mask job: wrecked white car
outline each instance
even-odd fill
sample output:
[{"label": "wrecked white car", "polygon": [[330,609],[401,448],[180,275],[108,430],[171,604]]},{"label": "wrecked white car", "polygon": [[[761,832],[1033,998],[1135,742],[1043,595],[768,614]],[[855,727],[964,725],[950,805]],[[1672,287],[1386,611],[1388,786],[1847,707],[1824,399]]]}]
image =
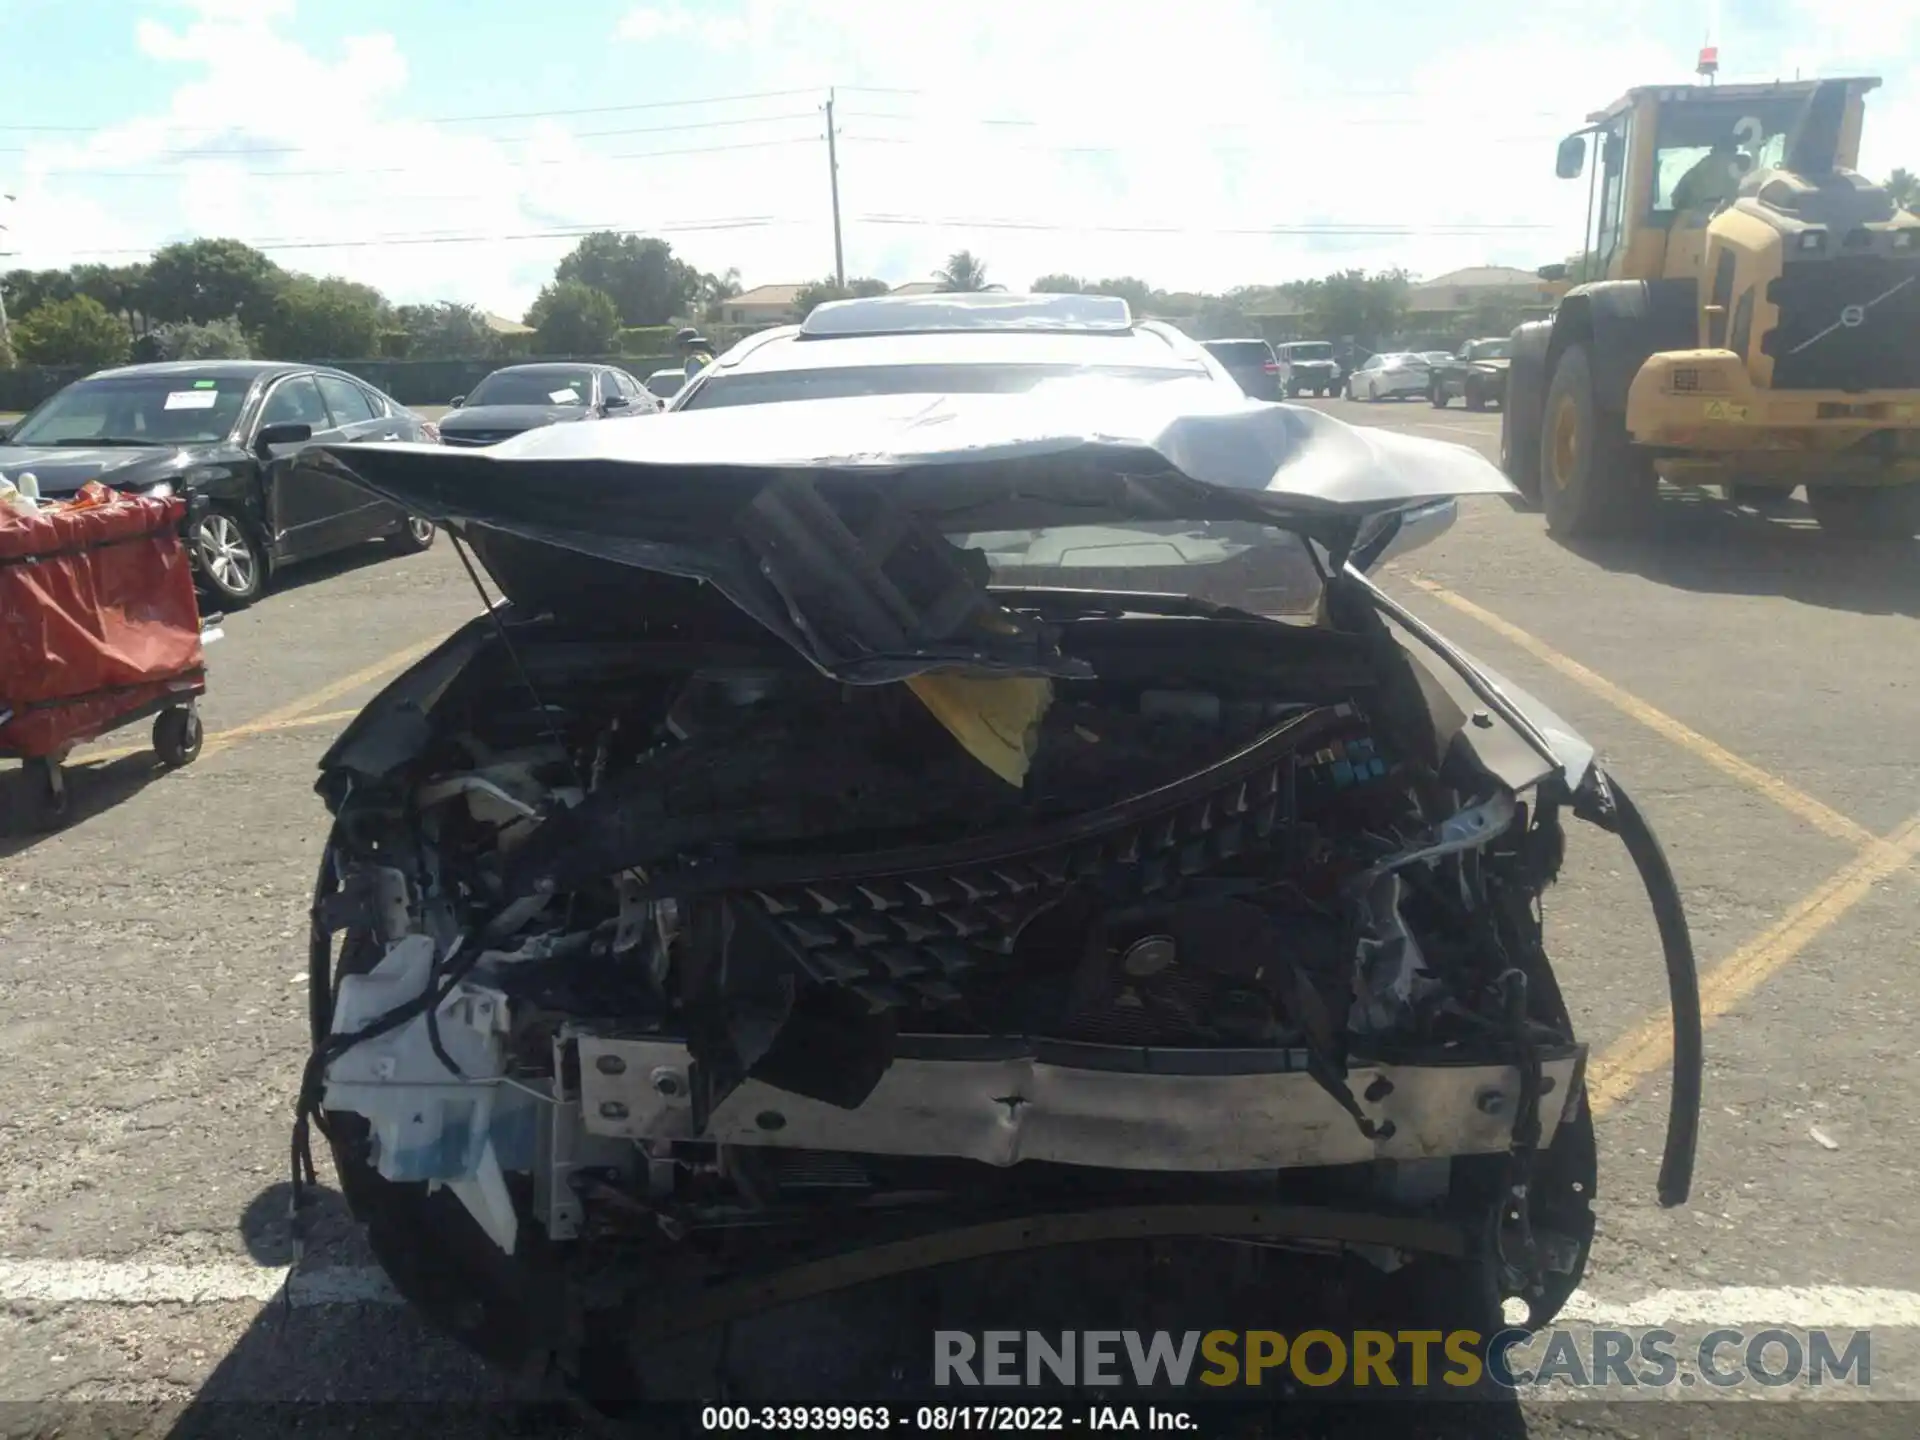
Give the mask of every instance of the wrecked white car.
[{"label": "wrecked white car", "polygon": [[[1509,485],[1472,453],[1178,382],[1112,393],[852,397],[670,414],[642,425],[549,428],[482,452],[398,445],[326,446],[326,465],[467,546],[505,597],[376,697],[324,757],[318,789],[333,817],[312,915],[313,1055],[300,1101],[296,1180],[311,1183],[307,1130],[325,1134],[347,1198],[397,1287],[434,1321],[504,1366],[550,1365],[590,1397],[625,1394],[646,1347],[782,1304],[966,1259],[1089,1242],[1204,1236],[1360,1256],[1382,1275],[1447,1296],[1457,1323],[1496,1328],[1503,1301],[1545,1324],[1578,1283],[1592,1239],[1596,1158],[1576,1037],[1543,942],[1540,900],[1560,866],[1568,814],[1619,833],[1646,882],[1664,943],[1677,1037],[1663,1203],[1686,1198],[1701,1079],[1697,989],[1680,899],[1647,824],[1570,728],[1407,614],[1364,576],[1423,514]],[[1235,604],[1234,587],[1269,588],[1277,555],[1306,578],[1306,605],[1276,618]]]}]

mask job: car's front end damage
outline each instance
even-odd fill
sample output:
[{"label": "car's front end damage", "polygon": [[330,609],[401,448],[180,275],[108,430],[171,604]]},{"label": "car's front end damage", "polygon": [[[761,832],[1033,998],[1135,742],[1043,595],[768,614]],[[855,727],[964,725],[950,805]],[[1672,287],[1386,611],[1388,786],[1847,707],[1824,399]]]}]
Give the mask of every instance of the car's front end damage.
[{"label": "car's front end damage", "polygon": [[[1652,835],[1580,741],[1389,601],[1359,573],[1408,510],[1505,481],[1464,451],[1351,430],[1311,411],[1237,405],[1128,435],[1039,434],[1020,396],[918,412],[854,459],[837,427],[863,423],[860,401],[789,406],[791,429],[749,444],[702,416],[668,417],[649,436],[545,432],[489,454],[371,446],[331,451],[342,472],[468,541],[509,597],[384,691],[326,755],[319,789],[334,817],[313,912],[314,1048],[300,1114],[325,1132],[348,1199],[398,1288],[437,1321],[503,1365],[551,1365],[596,1399],[629,1393],[650,1349],[772,1307],[960,1262],[1054,1247],[1186,1237],[1344,1254],[1397,1281],[1433,1279],[1471,1325],[1517,1298],[1543,1324],[1577,1285],[1592,1238],[1596,1159],[1579,1042],[1544,949],[1539,898],[1559,870],[1568,813],[1622,830],[1657,902],[1676,1002],[1677,1069],[1664,1201],[1685,1199],[1698,1097],[1698,1026],[1684,923]],[[1315,613],[1289,624],[1178,596],[996,586],[987,554],[1054,527],[1180,525],[1225,538],[1277,527],[1330,567]]]}]

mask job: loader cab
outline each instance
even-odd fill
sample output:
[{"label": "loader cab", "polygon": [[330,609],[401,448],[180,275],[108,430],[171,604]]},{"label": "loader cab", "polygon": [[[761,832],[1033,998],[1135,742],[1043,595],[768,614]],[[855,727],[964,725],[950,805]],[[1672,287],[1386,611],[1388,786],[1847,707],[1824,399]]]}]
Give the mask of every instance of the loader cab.
[{"label": "loader cab", "polygon": [[[1577,280],[1702,279],[1706,273],[1709,224],[1719,195],[1727,197],[1746,177],[1782,166],[1816,88],[1815,81],[1764,85],[1641,87],[1589,117],[1587,126],[1561,141],[1555,173],[1587,184],[1587,218]],[[1862,77],[1843,81],[1846,103],[1825,164],[1851,169],[1857,162],[1866,93],[1880,82]],[[1702,185],[1703,174],[1724,163],[1730,171],[1728,184]],[[1705,195],[1707,203],[1686,204],[1689,198]]]}]

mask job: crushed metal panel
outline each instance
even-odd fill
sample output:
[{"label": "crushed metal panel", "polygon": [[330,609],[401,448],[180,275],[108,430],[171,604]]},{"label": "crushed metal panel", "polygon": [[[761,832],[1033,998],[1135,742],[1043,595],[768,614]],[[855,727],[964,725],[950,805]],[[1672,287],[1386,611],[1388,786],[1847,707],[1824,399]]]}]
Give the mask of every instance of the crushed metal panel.
[{"label": "crushed metal panel", "polygon": [[[1394,1122],[1392,1135],[1369,1141],[1305,1069],[1253,1074],[1145,1074],[1048,1064],[1026,1056],[974,1061],[897,1058],[864,1104],[850,1111],[748,1080],[716,1106],[704,1131],[695,1132],[687,1082],[691,1057],[678,1040],[609,1037],[575,1030],[580,1052],[583,1123],[590,1134],[631,1139],[705,1139],[724,1143],[863,1153],[955,1156],[1005,1167],[1026,1160],[1126,1169],[1208,1172],[1304,1167],[1504,1152],[1509,1146],[1520,1081],[1515,1067],[1372,1065],[1355,1068],[1348,1080],[1355,1094],[1379,1093],[1379,1078],[1392,1087],[1380,1100],[1363,1102],[1370,1120]],[[1544,1145],[1558,1125],[1584,1047],[1542,1063],[1553,1083],[1539,1103]]]}]

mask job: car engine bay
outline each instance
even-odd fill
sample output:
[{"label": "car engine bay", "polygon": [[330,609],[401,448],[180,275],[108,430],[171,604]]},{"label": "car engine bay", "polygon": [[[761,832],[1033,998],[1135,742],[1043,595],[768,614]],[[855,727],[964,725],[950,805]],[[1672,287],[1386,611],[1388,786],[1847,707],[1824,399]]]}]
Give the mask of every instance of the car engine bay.
[{"label": "car engine bay", "polygon": [[[654,1287],[669,1273],[751,1275],[800,1244],[809,1254],[1001,1216],[1129,1205],[1253,1205],[1309,1195],[1412,1217],[1496,1218],[1499,1288],[1550,1312],[1576,1284],[1592,1234],[1592,1134],[1579,1096],[1583,1060],[1540,944],[1540,894],[1560,865],[1560,816],[1543,783],[1525,802],[1437,721],[1434,691],[1375,617],[1353,628],[1052,602],[1027,607],[1095,677],[840,684],[802,663],[788,647],[637,625],[616,635],[548,620],[477,622],[423,698],[370,707],[373,764],[335,764],[319,786],[336,818],[315,902],[315,1047],[300,1112],[324,1128],[354,1207],[396,1279],[433,1226],[471,1225],[473,1265],[568,1286],[629,1264]],[[1419,1250],[1387,1239],[1349,1246],[1391,1271]],[[1525,1188],[1537,1168],[1567,1182]]]}]

